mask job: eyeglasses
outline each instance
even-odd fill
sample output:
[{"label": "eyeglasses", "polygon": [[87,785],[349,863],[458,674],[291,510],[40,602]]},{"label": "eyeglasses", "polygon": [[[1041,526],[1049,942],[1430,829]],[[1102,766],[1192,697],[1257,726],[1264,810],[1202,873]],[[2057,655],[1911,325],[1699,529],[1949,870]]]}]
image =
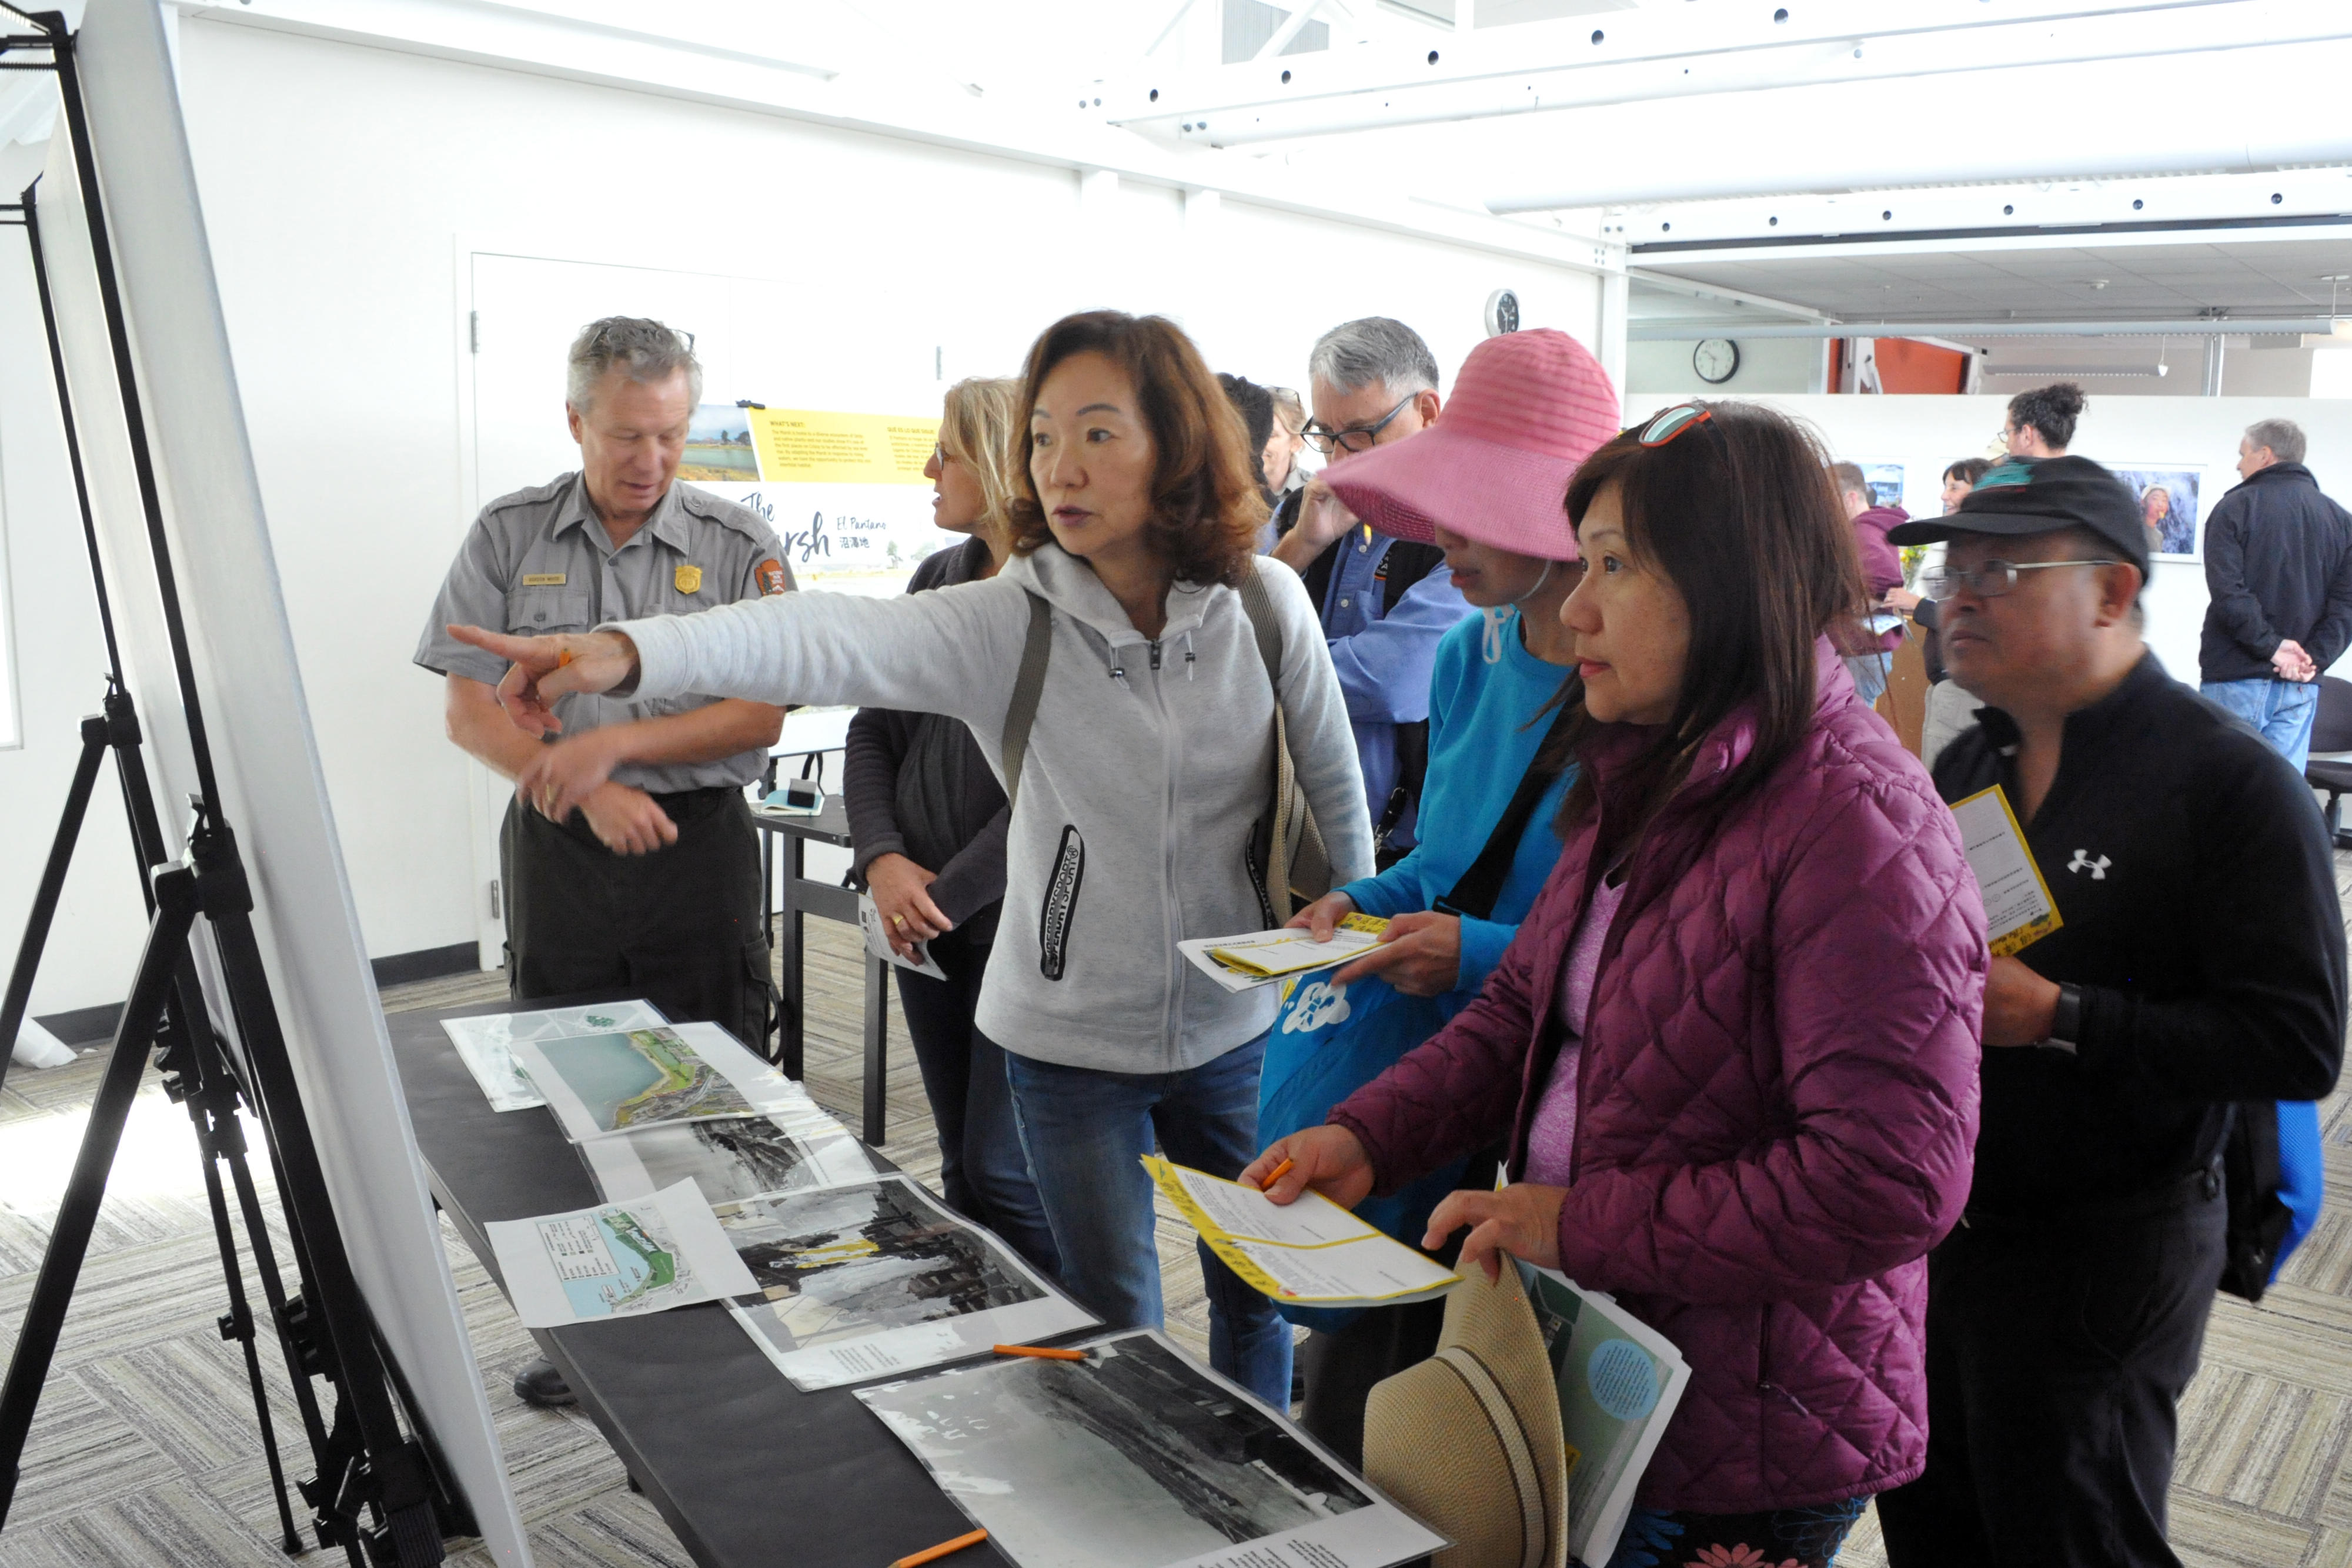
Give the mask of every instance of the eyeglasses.
[{"label": "eyeglasses", "polygon": [[1378,434],[1420,395],[1417,391],[1397,404],[1378,421],[1368,426],[1354,426],[1336,431],[1311,420],[1302,431],[1303,437],[1319,453],[1329,455],[1337,449],[1354,454],[1368,450],[1376,444]]},{"label": "eyeglasses", "polygon": [[1675,406],[1658,414],[1643,430],[1638,441],[1642,447],[1654,448],[1664,445],[1690,429],[1712,419],[1711,408],[1694,402]]},{"label": "eyeglasses", "polygon": [[1981,598],[1997,598],[2014,591],[2021,572],[2068,567],[2096,567],[2123,564],[2111,559],[2021,563],[1991,559],[1972,570],[1944,566],[1929,567],[1921,572],[1918,581],[1920,591],[1927,598],[1939,602],[1950,601],[1964,589]]}]

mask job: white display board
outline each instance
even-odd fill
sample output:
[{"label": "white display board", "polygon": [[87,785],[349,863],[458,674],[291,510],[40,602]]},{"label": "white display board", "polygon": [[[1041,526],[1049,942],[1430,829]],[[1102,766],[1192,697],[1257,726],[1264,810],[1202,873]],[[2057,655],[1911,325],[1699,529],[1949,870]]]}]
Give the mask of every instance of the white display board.
[{"label": "white display board", "polygon": [[[85,97],[194,662],[226,819],[238,834],[256,901],[255,925],[344,1246],[379,1330],[498,1563],[521,1567],[531,1561],[454,1289],[353,906],[249,449],[158,0],[90,0],[78,40]],[[141,708],[166,835],[176,852],[195,774],[173,672],[68,140],[60,129],[38,191],[41,233],[129,680]]]}]

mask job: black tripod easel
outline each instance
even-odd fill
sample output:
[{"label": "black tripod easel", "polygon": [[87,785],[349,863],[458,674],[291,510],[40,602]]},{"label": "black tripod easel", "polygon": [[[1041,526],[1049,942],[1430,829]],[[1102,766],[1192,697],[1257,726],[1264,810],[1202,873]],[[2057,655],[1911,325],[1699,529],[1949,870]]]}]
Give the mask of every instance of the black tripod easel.
[{"label": "black tripod easel", "polygon": [[[290,1509],[222,1172],[227,1170],[274,1331],[286,1363],[317,1472],[299,1485],[320,1547],[341,1547],[353,1568],[426,1568],[444,1560],[443,1535],[474,1531],[412,1408],[404,1427],[399,1369],[383,1350],[343,1245],[250,918],[254,902],[235,834],[224,818],[171,554],[69,30],[59,13],[28,14],[2,0],[0,9],[31,24],[34,35],[0,35],[0,68],[52,71],[59,86],[61,133],[70,138],[122,415],[197,785],[185,854],[171,863],[143,759],[142,728],[123,672],[33,188],[8,213],[27,232],[109,663],[102,712],[82,721],[80,757],[0,1011],[0,1076],[5,1074],[100,769],[110,752],[115,761],[152,925],[0,1393],[0,1525],[13,1503],[35,1411],[90,1240],[110,1168],[152,1051],[169,1096],[186,1109],[196,1129],[231,1310],[219,1320],[224,1337],[241,1344],[288,1553],[304,1551]],[[301,1291],[287,1293],[248,1164],[240,1104],[262,1129]],[[195,936],[200,916],[208,929],[232,1033],[216,1029],[200,982]],[[311,1380],[324,1377],[335,1402],[330,1424]]]}]

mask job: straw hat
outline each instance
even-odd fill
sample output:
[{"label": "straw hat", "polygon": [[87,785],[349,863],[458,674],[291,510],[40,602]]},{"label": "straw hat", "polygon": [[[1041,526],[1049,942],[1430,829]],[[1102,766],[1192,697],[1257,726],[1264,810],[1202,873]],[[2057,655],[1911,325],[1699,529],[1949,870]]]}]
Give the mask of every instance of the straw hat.
[{"label": "straw hat", "polygon": [[1506,1257],[1501,1280],[1491,1285],[1477,1268],[1449,1296],[1436,1354],[1374,1385],[1365,1411],[1364,1474],[1416,1518],[1457,1543],[1433,1559],[1437,1568],[1563,1568],[1567,1559],[1567,1465],[1556,1385],[1538,1329],[1515,1266]]},{"label": "straw hat", "polygon": [[1433,526],[1514,553],[1559,560],[1579,559],[1563,503],[1569,480],[1586,457],[1619,434],[1621,404],[1609,375],[1584,347],[1558,329],[1530,329],[1486,339],[1473,350],[1460,369],[1452,397],[1431,427],[1410,438],[1381,445],[1329,465],[1323,476],[1343,506],[1372,528],[1402,539],[1431,542]]}]

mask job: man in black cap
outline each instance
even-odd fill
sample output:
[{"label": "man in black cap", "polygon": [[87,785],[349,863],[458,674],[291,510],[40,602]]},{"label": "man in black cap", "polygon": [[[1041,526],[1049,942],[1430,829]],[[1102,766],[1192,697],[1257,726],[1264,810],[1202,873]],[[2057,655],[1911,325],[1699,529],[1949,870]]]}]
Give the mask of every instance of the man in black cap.
[{"label": "man in black cap", "polygon": [[2345,940],[2328,846],[2300,778],[2252,733],[2168,676],[2142,642],[2138,598],[2149,569],[2146,534],[2129,489],[2096,463],[2069,456],[2001,462],[1952,513],[1891,530],[1897,544],[1950,540],[1947,563],[1922,581],[1940,608],[1945,658],[1955,680],[1987,705],[1937,760],[1935,782],[1948,802],[2003,789],[2063,924],[2012,956],[1993,958],[1987,983],[1981,1124],[1970,1202],[1960,1225],[1931,1256],[1927,1333],[1930,1431],[1927,1473],[1877,1500],[1893,1568],[1944,1564],[2178,1564],[2164,1532],[2179,1396],[2195,1370],[2228,1233],[2220,1161],[2236,1102],[2314,1099],[2329,1092],[2340,1062],[2345,1018]]}]

